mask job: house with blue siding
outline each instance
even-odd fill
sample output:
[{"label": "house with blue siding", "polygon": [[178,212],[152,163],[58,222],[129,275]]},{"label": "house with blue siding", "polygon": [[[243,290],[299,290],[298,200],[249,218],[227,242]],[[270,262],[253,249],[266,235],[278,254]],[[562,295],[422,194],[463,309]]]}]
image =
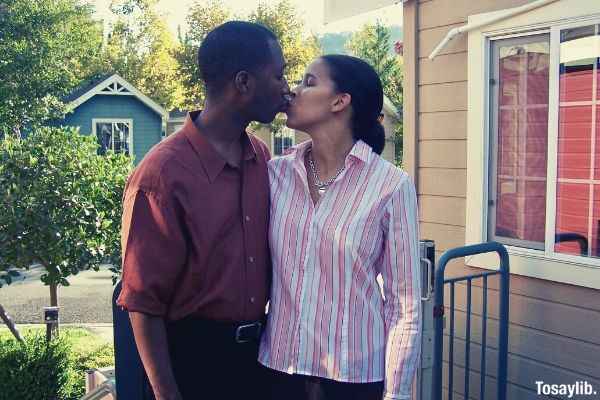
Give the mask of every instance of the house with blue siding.
[{"label": "house with blue siding", "polygon": [[131,84],[117,74],[103,76],[87,83],[74,90],[65,100],[72,110],[64,119],[54,122],[53,125],[79,126],[80,133],[97,137],[101,153],[110,150],[121,152],[134,156],[135,164],[139,163],[148,151],[164,137],[164,127],[168,117],[167,111],[157,103],[142,93]]}]

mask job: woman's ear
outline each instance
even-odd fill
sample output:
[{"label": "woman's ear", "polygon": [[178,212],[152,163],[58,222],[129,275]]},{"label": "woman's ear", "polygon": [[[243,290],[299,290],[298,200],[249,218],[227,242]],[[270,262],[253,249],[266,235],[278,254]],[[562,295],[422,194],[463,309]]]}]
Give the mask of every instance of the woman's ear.
[{"label": "woman's ear", "polygon": [[343,110],[350,106],[351,102],[351,95],[347,93],[342,93],[337,95],[333,103],[332,104],[332,112],[338,112]]}]

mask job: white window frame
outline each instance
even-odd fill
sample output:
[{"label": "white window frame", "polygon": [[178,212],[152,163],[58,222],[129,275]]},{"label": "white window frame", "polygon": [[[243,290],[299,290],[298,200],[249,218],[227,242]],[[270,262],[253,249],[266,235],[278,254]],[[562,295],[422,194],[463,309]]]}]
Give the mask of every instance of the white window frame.
[{"label": "white window frame", "polygon": [[[506,245],[510,258],[511,273],[591,288],[600,289],[600,259],[557,253],[553,252],[556,211],[556,168],[557,164],[559,69],[560,31],[564,29],[596,24],[600,24],[600,3],[563,0],[530,12],[470,32],[468,39],[468,113],[466,243],[471,244],[488,241],[488,181],[490,154],[489,144],[490,132],[490,95],[491,41],[505,38],[550,33],[550,63],[548,139],[547,200],[545,250],[536,250]],[[468,257],[464,260],[467,265],[483,268],[497,268],[498,260],[495,254]],[[498,14],[494,12],[469,17],[469,23],[484,21]]]},{"label": "white window frame", "polygon": [[97,130],[96,125],[99,123],[125,123],[129,125],[129,135],[128,139],[129,151],[129,156],[133,157],[135,155],[133,143],[134,143],[133,136],[134,130],[133,119],[108,118],[93,118],[92,121],[92,135],[97,139]]},{"label": "white window frame", "polygon": [[[285,150],[280,154],[276,154],[275,143],[275,135],[276,135],[273,131],[271,134],[271,150],[273,157],[277,157],[281,156],[285,154]],[[282,129],[287,132],[290,136],[292,140],[292,143],[290,147],[295,146],[296,144],[296,133],[294,130],[284,126]]]}]

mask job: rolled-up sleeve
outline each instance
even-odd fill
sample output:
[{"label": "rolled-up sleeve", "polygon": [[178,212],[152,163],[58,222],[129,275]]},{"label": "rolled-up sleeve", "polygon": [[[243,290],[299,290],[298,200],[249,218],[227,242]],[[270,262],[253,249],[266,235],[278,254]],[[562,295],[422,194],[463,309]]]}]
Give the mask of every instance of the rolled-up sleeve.
[{"label": "rolled-up sleeve", "polygon": [[421,310],[420,300],[421,286],[419,269],[418,226],[416,195],[413,183],[408,177],[404,177],[403,181],[393,194],[387,205],[384,228],[386,237],[384,259],[382,274],[384,285],[385,302],[384,309],[386,340],[385,365],[385,385],[384,400],[398,399],[411,399],[411,387],[420,356],[420,332]]},{"label": "rolled-up sleeve", "polygon": [[123,206],[122,235],[123,267],[122,290],[116,303],[128,310],[159,316],[166,316],[176,285],[176,281],[185,267],[186,253],[186,243],[181,222],[176,213],[174,201],[171,196],[138,189],[126,191]]}]

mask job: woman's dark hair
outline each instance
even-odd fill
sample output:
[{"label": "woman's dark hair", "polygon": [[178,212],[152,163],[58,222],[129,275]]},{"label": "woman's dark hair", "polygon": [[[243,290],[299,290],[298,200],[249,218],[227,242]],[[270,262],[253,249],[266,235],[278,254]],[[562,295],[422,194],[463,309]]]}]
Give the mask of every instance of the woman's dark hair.
[{"label": "woman's dark hair", "polygon": [[350,94],[352,107],[352,124],[353,136],[355,140],[361,140],[368,144],[377,154],[381,154],[385,145],[385,131],[379,120],[383,105],[383,89],[381,81],[377,73],[367,62],[355,57],[344,55],[327,55],[320,57],[328,66],[331,78],[335,85],[337,91]]},{"label": "woman's dark hair", "polygon": [[262,25],[243,21],[230,21],[219,26],[207,34],[200,46],[198,52],[198,64],[201,77],[209,91],[217,92],[223,88],[226,82],[233,78],[241,70],[254,72],[271,62],[273,57],[270,42],[277,42],[277,38],[273,32]]}]

